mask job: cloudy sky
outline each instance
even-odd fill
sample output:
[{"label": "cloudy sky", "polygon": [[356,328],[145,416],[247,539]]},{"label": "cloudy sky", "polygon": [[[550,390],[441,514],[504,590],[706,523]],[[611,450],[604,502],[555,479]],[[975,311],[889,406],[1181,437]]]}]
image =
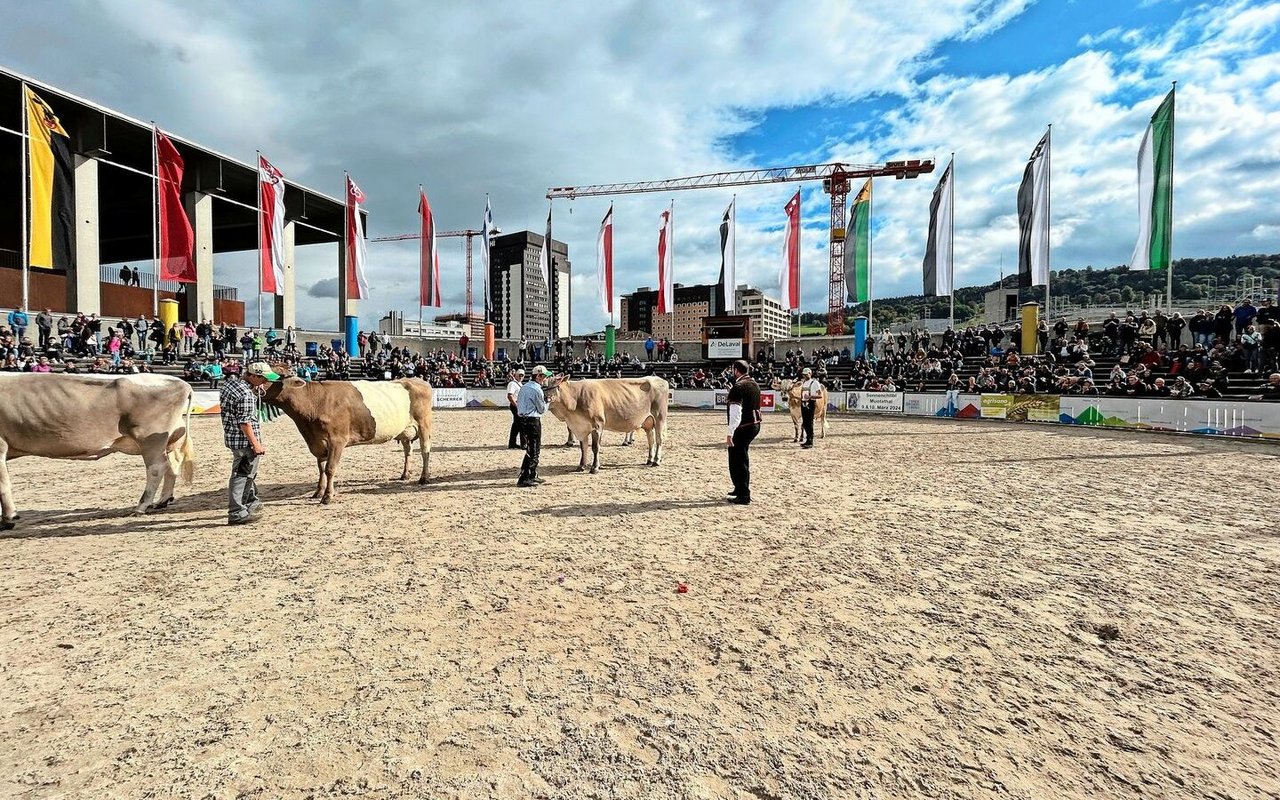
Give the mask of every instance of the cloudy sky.
[{"label": "cloudy sky", "polygon": [[[740,168],[912,158],[956,159],[956,265],[958,286],[990,281],[1016,263],[1015,194],[1025,160],[1048,124],[1053,123],[1053,264],[1059,268],[1127,263],[1137,228],[1136,155],[1141,132],[1172,81],[1178,80],[1175,216],[1175,257],[1280,251],[1280,2],[1178,2],[1174,0],[885,0],[822,2],[423,3],[416,0],[316,0],[266,3],[235,0],[70,0],[8,8],[0,45],[6,65],[248,161],[259,148],[292,179],[340,196],[343,169],[351,171],[368,195],[371,237],[414,230],[417,183],[425,183],[441,227],[480,227],[486,192],[502,230],[543,229],[547,186],[658,179]],[[615,204],[616,290],[655,284],[658,212],[674,199],[677,281],[713,281],[718,270],[718,220],[734,189],[619,197]],[[874,294],[880,298],[919,292],[929,198],[937,174],[914,181],[881,181],[875,189]],[[795,185],[738,188],[738,277],[777,292],[784,206]],[[555,236],[568,242],[574,267],[573,332],[597,331],[604,323],[595,275],[595,235],[609,200],[594,197],[555,205]],[[394,307],[416,316],[416,246],[370,244],[372,299],[360,305],[366,326]],[[828,203],[818,185],[803,185],[803,309],[826,310]],[[305,327],[336,327],[335,247],[299,249],[299,320]],[[461,240],[441,241],[445,311],[463,307],[464,271]],[[253,316],[251,255],[219,257],[216,280],[240,287]]]}]

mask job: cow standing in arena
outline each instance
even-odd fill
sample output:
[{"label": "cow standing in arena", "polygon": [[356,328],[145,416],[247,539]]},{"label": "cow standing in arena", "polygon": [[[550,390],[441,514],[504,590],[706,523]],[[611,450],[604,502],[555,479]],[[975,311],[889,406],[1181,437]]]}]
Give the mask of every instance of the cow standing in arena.
[{"label": "cow standing in arena", "polygon": [[174,500],[173,489],[180,469],[186,484],[191,483],[195,462],[189,431],[193,391],[187,383],[175,377],[147,374],[112,376],[23,373],[0,375],[0,530],[12,529],[17,518],[6,461],[26,455],[66,459],[95,460],[116,452],[143,457],[147,475],[146,487],[133,513],[140,514],[169,506]]},{"label": "cow standing in arena", "polygon": [[310,383],[294,376],[270,383],[263,396],[264,403],[279,408],[295,422],[318,466],[319,476],[316,490],[312,496],[327,505],[335,499],[336,473],[344,448],[352,445],[381,444],[394,439],[403,445],[404,464],[400,480],[408,479],[412,443],[419,440],[422,462],[419,484],[428,483],[432,432],[432,389],[426,382],[416,379],[405,379],[388,382],[367,381]]},{"label": "cow standing in arena", "polygon": [[[793,442],[800,442],[803,436],[801,403],[802,399],[802,381],[782,381],[782,388],[787,399],[790,416],[794,427],[794,435]],[[821,433],[821,438],[825,439],[827,428],[827,418],[828,396],[827,390],[824,386],[814,408],[814,426],[820,425]]]},{"label": "cow standing in arena", "polygon": [[581,447],[580,471],[587,469],[587,447],[593,448],[590,471],[593,475],[599,471],[600,436],[606,430],[627,434],[643,427],[648,437],[648,453],[646,465],[658,466],[661,462],[662,446],[668,408],[669,386],[665,380],[655,377],[632,379],[596,379],[571,382],[567,376],[558,376],[545,387],[549,410],[553,415],[565,422],[571,433],[579,440]]}]

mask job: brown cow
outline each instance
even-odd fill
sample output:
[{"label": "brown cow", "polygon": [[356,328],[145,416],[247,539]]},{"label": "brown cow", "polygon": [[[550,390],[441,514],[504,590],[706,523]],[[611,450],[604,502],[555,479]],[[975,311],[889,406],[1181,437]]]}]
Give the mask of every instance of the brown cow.
[{"label": "brown cow", "polygon": [[178,378],[152,374],[114,375],[0,374],[0,530],[11,529],[16,518],[6,461],[27,455],[66,459],[96,460],[115,452],[143,456],[148,482],[133,513],[140,514],[167,507],[174,500],[174,485],[180,469],[186,484],[191,483],[195,462],[189,431],[193,392],[190,386]]},{"label": "brown cow", "polygon": [[655,377],[632,379],[595,379],[570,382],[565,375],[549,381],[545,389],[549,410],[566,425],[582,446],[579,471],[587,469],[587,448],[590,443],[593,454],[590,470],[593,474],[599,471],[600,435],[606,430],[629,434],[640,428],[645,429],[648,440],[648,454],[646,465],[658,466],[661,462],[662,446],[668,408],[669,386],[665,380]]},{"label": "brown cow", "polygon": [[[794,435],[793,442],[800,442],[802,438],[802,412],[801,407],[803,381],[788,381],[783,381],[781,385],[787,399],[790,415],[794,428]],[[814,422],[816,427],[820,426],[820,435],[824,440],[828,427],[827,420],[828,394],[824,385],[820,397],[815,404]]]},{"label": "brown cow", "polygon": [[417,379],[405,379],[388,382],[369,381],[309,383],[294,376],[271,383],[262,397],[265,403],[279,408],[294,421],[317,462],[319,474],[317,487],[313,497],[328,505],[335,497],[336,473],[344,448],[349,445],[380,444],[395,439],[403,445],[404,463],[401,480],[408,479],[412,441],[419,440],[422,459],[422,469],[418,484],[428,483],[432,432],[432,390],[429,384]]}]

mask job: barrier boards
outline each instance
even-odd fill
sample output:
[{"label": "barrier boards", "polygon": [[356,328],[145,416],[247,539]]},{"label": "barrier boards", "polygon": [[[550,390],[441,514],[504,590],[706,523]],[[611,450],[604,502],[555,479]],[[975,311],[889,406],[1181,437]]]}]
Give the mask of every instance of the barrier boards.
[{"label": "barrier boards", "polygon": [[[833,392],[828,395],[828,412],[876,413],[968,419],[1002,419],[1054,424],[1095,426],[1249,438],[1280,439],[1280,403],[1227,400],[1175,400],[1158,398],[1090,397],[1047,395],[970,394],[954,392],[931,394],[877,392]],[[435,389],[435,408],[507,408],[504,389]],[[726,390],[673,390],[669,394],[670,408],[711,410],[724,407]],[[216,414],[221,411],[217,391],[198,390],[193,393],[192,414]],[[762,393],[762,411],[774,411],[780,403],[780,392],[766,391]]]}]

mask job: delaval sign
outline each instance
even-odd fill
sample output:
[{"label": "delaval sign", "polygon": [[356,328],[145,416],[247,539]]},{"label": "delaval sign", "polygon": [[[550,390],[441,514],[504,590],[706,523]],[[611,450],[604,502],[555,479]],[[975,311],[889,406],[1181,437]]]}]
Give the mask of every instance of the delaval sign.
[{"label": "delaval sign", "polygon": [[730,360],[743,358],[743,340],[739,338],[708,339],[706,358],[712,360]]}]

